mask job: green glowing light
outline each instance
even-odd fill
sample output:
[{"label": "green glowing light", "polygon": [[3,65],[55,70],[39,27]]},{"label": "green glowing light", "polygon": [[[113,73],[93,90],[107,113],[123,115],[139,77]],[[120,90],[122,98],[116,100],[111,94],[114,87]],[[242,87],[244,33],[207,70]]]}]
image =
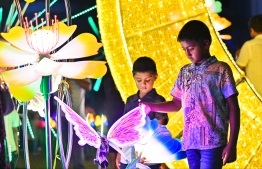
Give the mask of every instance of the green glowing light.
[{"label": "green glowing light", "polygon": [[0,7],[0,31],[1,29],[2,21],[3,13],[3,9],[4,8]]},{"label": "green glowing light", "polygon": [[98,29],[92,17],[90,15],[88,18],[88,22],[90,25],[96,36],[100,37],[100,34]]},{"label": "green glowing light", "polygon": [[93,88],[94,91],[99,91],[100,85],[101,87],[102,78],[103,77],[97,79]]}]

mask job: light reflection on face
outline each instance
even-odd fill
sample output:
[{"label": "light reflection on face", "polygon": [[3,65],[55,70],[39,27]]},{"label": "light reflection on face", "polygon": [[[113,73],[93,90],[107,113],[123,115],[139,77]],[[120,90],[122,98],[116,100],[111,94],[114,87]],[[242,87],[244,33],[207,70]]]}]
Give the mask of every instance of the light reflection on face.
[{"label": "light reflection on face", "polygon": [[145,95],[150,91],[151,91],[154,85],[155,79],[156,81],[157,76],[150,72],[137,72],[136,74],[135,72],[134,79],[137,87],[140,92],[139,94],[140,98],[141,98]]},{"label": "light reflection on face", "polygon": [[184,50],[187,57],[191,62],[197,64],[195,65],[199,65],[201,64],[210,56],[209,51],[209,45],[206,41],[204,46],[202,46],[194,42],[190,41],[182,41],[180,42],[183,49]]}]

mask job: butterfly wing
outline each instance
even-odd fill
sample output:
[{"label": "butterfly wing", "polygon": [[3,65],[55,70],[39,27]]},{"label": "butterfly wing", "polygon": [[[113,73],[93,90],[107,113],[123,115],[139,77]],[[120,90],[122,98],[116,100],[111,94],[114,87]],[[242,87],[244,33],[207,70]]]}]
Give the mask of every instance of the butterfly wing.
[{"label": "butterfly wing", "polygon": [[[178,139],[173,139],[171,135],[167,128],[163,125],[158,124],[158,122],[155,118],[154,120],[150,121],[147,120],[147,122],[143,129],[146,134],[142,141],[143,144],[137,143],[135,145],[135,149],[138,153],[142,153],[141,157],[145,157],[147,162],[154,163],[163,163],[175,161],[186,158],[186,153],[183,151],[181,151],[182,145],[181,141]],[[158,155],[161,154],[161,156]]]},{"label": "butterfly wing", "polygon": [[115,122],[109,130],[107,135],[107,139],[111,142],[120,147],[125,147],[133,145],[137,142],[142,139],[143,134],[141,130],[145,123],[145,119],[146,115],[145,111],[139,107],[137,107],[130,111]]},{"label": "butterfly wing", "polygon": [[96,148],[99,148],[101,144],[101,140],[100,137],[96,131],[84,120],[74,111],[62,101],[57,97],[55,96],[54,98],[60,105],[62,109],[65,114],[66,119],[72,124],[74,125],[74,129],[76,134],[79,138],[80,140],[78,141],[79,145],[83,145],[88,144]]}]

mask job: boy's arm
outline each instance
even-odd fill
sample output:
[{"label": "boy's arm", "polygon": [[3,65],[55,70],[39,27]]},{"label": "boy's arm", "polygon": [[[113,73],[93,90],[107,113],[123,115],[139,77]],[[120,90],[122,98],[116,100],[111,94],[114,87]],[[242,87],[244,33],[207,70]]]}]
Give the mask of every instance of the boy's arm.
[{"label": "boy's arm", "polygon": [[236,160],[237,156],[237,150],[236,152],[237,147],[237,143],[240,125],[240,110],[238,102],[237,95],[235,94],[226,99],[229,106],[230,112],[229,116],[230,128],[230,135],[228,143],[224,149],[222,154],[223,162],[224,166],[227,163],[233,162]]},{"label": "boy's arm", "polygon": [[171,101],[156,103],[144,103],[146,102],[140,103],[140,106],[145,105],[146,111],[146,112],[150,112],[150,111],[162,113],[175,112],[179,111],[181,108],[181,101],[175,98]]}]

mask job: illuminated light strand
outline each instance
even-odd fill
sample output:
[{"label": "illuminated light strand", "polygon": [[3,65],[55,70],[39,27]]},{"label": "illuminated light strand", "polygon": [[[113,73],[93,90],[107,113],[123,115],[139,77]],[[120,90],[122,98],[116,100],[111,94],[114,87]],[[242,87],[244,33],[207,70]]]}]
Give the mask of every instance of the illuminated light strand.
[{"label": "illuminated light strand", "polygon": [[[44,12],[45,14],[46,9],[43,9],[42,11],[38,13],[37,17],[40,17]],[[54,0],[50,3],[50,7],[51,7],[59,0]],[[31,20],[33,21],[37,18],[35,17],[32,19]]]},{"label": "illuminated light strand", "polygon": [[[74,19],[82,15],[95,9],[96,9],[96,5],[94,6],[89,8],[81,12],[79,12],[79,13],[72,16],[71,19]],[[37,29],[43,25],[46,24],[46,21],[43,21],[42,23],[37,26],[32,28],[33,30]],[[64,23],[67,22],[67,18],[64,19],[60,21]]]},{"label": "illuminated light strand", "polygon": [[[87,9],[76,14],[71,17],[71,19],[74,19],[78,17],[91,11],[97,8],[96,4],[95,6],[93,6]],[[67,22],[67,18],[66,18],[61,21],[62,22]]]},{"label": "illuminated light strand", "polygon": [[10,8],[6,22],[5,27],[5,31],[9,29],[8,27],[10,27],[9,24],[10,26],[12,16],[13,16],[14,11],[15,7],[15,3],[13,2],[10,7]]},{"label": "illuminated light strand", "polygon": [[16,8],[14,15],[12,17],[11,23],[10,24],[10,28],[12,26],[18,14],[18,12]]},{"label": "illuminated light strand", "polygon": [[[90,15],[88,18],[88,22],[94,32],[97,37],[101,40],[100,33],[97,26],[96,25],[92,17]],[[102,81],[102,79],[103,77],[96,79],[95,86],[94,84],[93,90],[95,91],[99,91]],[[103,50],[103,54],[104,56],[104,52]]]},{"label": "illuminated light strand", "polygon": [[51,131],[55,138],[57,138],[57,136],[56,132],[50,124],[50,127]]},{"label": "illuminated light strand", "polygon": [[0,31],[1,29],[2,22],[3,16],[3,9],[4,8],[0,7]]},{"label": "illuminated light strand", "polygon": [[28,131],[32,139],[36,139],[35,138],[31,125],[29,120],[27,116],[27,123]]}]

